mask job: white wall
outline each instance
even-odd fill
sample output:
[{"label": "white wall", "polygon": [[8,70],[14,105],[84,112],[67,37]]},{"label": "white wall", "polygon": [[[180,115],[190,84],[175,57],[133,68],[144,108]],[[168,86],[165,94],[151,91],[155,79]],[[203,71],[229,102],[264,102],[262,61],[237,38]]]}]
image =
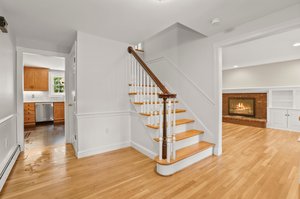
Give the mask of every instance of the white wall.
[{"label": "white wall", "polygon": [[[15,44],[13,38],[11,34],[11,30],[9,30],[9,34],[5,34],[0,31],[0,173],[7,163],[10,157],[16,148],[17,146],[16,123],[16,105],[15,82]],[[7,177],[8,173],[6,173],[0,180],[0,190],[1,190],[6,177]],[[0,9],[0,15],[5,16],[1,11]]]},{"label": "white wall", "polygon": [[129,104],[127,75],[127,65],[128,55],[127,50],[128,44],[110,40],[87,34],[82,32],[78,32],[77,39],[77,103],[78,143],[78,156],[80,157],[94,154],[126,146],[129,146],[130,138],[130,125]]},{"label": "white wall", "polygon": [[256,66],[223,71],[223,89],[236,88],[241,88],[264,87],[271,87],[294,86],[300,86],[300,60],[296,60],[292,61],[284,62],[268,64]]},{"label": "white wall", "polygon": [[262,31],[273,26],[282,23],[299,21],[300,17],[299,10],[300,6],[297,5],[265,17],[245,24],[235,28],[231,31],[217,34],[207,38],[198,38],[193,34],[183,30],[178,33],[170,32],[163,35],[156,36],[145,41],[145,57],[147,61],[154,60],[162,57],[161,61],[150,62],[150,67],[154,69],[161,79],[168,83],[194,112],[195,116],[199,119],[208,130],[206,131],[212,134],[215,141],[217,154],[221,153],[221,116],[220,98],[221,89],[219,85],[220,78],[219,74],[216,54],[214,46],[235,39],[241,38],[248,35],[252,32],[256,32],[260,29]]}]

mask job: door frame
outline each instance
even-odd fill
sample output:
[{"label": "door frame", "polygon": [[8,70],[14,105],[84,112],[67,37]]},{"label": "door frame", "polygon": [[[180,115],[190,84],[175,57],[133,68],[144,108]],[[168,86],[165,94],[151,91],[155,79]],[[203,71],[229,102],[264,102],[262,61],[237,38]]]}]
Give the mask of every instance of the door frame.
[{"label": "door frame", "polygon": [[216,147],[215,154],[220,156],[222,153],[222,129],[223,131],[222,122],[222,110],[223,102],[222,98],[223,94],[223,64],[222,66],[223,54],[222,49],[226,47],[232,46],[238,44],[247,42],[272,35],[284,32],[295,29],[300,28],[300,23],[299,18],[295,19],[277,25],[271,26],[266,28],[236,36],[233,36],[233,38],[217,42],[213,45],[214,53],[214,66],[217,71],[217,89],[219,101],[218,108],[218,134],[216,143]]},{"label": "door frame", "polygon": [[[65,67],[67,67],[69,62],[69,58],[68,54],[51,51],[48,51],[36,49],[17,47],[16,50],[16,55],[17,53],[16,60],[16,65],[17,69],[16,70],[16,82],[17,108],[17,142],[20,146],[21,151],[24,151],[24,100],[23,95],[24,85],[24,75],[23,58],[23,54],[25,53],[29,53],[47,56],[65,57]],[[70,142],[69,137],[70,139],[68,127],[67,129],[68,124],[67,123],[65,130],[66,143]],[[65,108],[65,114],[67,114],[66,109],[66,105]],[[65,72],[66,74],[66,69]],[[66,93],[66,88],[65,91]]]}]

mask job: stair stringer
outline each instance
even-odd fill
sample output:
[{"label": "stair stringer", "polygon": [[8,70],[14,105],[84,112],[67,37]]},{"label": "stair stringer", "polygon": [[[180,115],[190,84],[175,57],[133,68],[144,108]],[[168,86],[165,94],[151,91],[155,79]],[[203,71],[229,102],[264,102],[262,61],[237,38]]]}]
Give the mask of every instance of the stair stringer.
[{"label": "stair stringer", "polygon": [[135,149],[148,157],[152,159],[154,159],[154,157],[158,155],[158,145],[152,140],[155,136],[147,126],[146,128],[143,117],[136,111],[135,106],[136,105],[131,105],[131,146]]}]

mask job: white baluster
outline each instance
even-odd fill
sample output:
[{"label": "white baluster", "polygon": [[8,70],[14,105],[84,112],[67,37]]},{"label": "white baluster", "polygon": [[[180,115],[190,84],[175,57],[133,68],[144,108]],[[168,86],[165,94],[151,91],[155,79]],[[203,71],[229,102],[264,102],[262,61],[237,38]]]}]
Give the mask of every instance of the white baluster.
[{"label": "white baluster", "polygon": [[[137,93],[138,91],[138,78],[139,70],[136,59],[135,62],[135,70],[136,68],[135,75],[135,91],[133,91]],[[138,102],[138,100],[139,100],[137,95],[136,94],[137,98],[136,96]]]},{"label": "white baluster", "polygon": [[145,70],[144,69],[143,83],[143,95],[144,109],[144,113],[146,113],[146,105],[145,102],[146,104],[146,99],[147,95],[146,90],[147,86],[146,88],[146,80],[147,74]]},{"label": "white baluster", "polygon": [[171,154],[171,132],[172,120],[171,116],[172,111],[172,107],[171,100],[169,100],[167,106],[167,115],[168,113],[167,118],[167,149],[168,147],[167,152],[167,161],[170,162]]},{"label": "white baluster", "polygon": [[147,75],[147,114],[150,114],[150,106],[149,101],[150,87],[150,77],[151,76]]},{"label": "white baluster", "polygon": [[142,71],[143,73],[143,67],[142,69],[141,65],[139,65],[140,67],[140,87],[139,91],[141,99],[142,101],[142,92],[143,86],[142,88],[143,84],[142,86],[143,82],[143,76]]},{"label": "white baluster", "polygon": [[155,125],[159,123],[159,118],[158,120],[159,115],[158,104],[158,96],[157,87],[155,84],[155,95],[154,96],[155,106],[154,111],[155,109]]},{"label": "white baluster", "polygon": [[[134,60],[132,64],[133,64],[134,70],[133,71],[134,75],[133,80],[134,84],[133,82],[133,92],[136,92],[136,88],[137,90],[136,85],[136,73],[137,75],[136,61]],[[137,98],[135,94],[134,97],[134,102],[137,102]]]},{"label": "white baluster", "polygon": [[159,159],[162,160],[162,153],[163,137],[163,113],[162,115],[163,110],[163,106],[164,105],[160,104],[159,115],[160,116],[159,123],[160,126],[159,131],[159,150],[160,148],[159,153]]},{"label": "white baluster", "polygon": [[172,132],[172,154],[173,152],[172,157],[175,161],[176,157],[176,150],[175,148],[176,136],[175,132],[176,128],[176,102],[175,104],[176,99],[174,97],[173,102],[173,117]]},{"label": "white baluster", "polygon": [[131,91],[131,92],[135,92],[135,85],[133,84],[135,84],[134,80],[135,76],[135,72],[134,61],[133,56],[131,56],[131,64],[132,72],[131,70],[132,74],[130,75],[132,75],[131,79],[132,78],[131,86],[132,84],[131,88],[132,86]]},{"label": "white baluster", "polygon": [[[145,98],[143,91],[142,93],[143,88],[142,86],[140,90],[140,94],[142,101],[140,102],[144,102]],[[141,77],[140,75],[141,79],[141,82],[143,82],[144,72],[146,72],[142,69],[144,68],[141,68]],[[145,108],[144,104],[142,105],[141,106],[141,112],[144,113],[145,112],[144,108]]]},{"label": "white baluster", "polygon": [[153,92],[153,82],[154,81],[150,80],[150,120],[151,124],[154,124],[153,119],[153,94],[152,96]]}]

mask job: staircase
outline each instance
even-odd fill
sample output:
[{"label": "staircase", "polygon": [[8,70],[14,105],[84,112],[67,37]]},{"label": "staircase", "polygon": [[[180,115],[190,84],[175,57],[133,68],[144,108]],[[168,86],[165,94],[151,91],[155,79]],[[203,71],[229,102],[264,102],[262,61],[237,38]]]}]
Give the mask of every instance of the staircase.
[{"label": "staircase", "polygon": [[131,46],[127,48],[130,55],[130,62],[129,67],[130,75],[129,92],[130,100],[136,110],[139,114],[150,136],[157,147],[157,155],[154,159],[156,162],[156,170],[158,174],[165,176],[171,175],[190,165],[195,163],[205,158],[213,155],[214,144],[204,141],[203,139],[205,132],[199,129],[195,129],[194,126],[195,121],[187,116],[187,112],[177,99],[176,100],[177,95],[169,91],[160,81]]}]

